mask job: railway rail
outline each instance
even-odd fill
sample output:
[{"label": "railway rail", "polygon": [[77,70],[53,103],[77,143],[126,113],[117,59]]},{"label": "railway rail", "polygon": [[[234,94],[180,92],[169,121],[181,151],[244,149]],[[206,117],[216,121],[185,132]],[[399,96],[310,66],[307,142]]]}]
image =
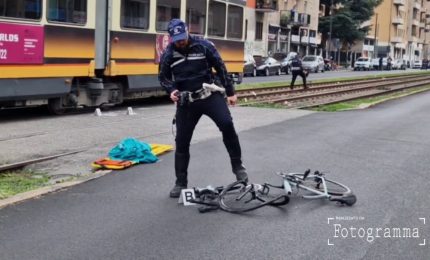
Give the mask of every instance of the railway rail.
[{"label": "railway rail", "polygon": [[280,104],[290,108],[304,108],[353,100],[355,99],[371,97],[412,88],[428,85],[430,84],[430,74],[416,75],[401,76],[386,78],[381,78],[366,80],[354,80],[343,82],[308,84],[311,86],[307,89],[303,89],[303,87],[299,87],[295,90],[290,90],[288,86],[284,86],[271,88],[269,87],[257,89],[238,91],[238,97],[241,105],[245,106],[262,104],[266,103],[273,104]]}]

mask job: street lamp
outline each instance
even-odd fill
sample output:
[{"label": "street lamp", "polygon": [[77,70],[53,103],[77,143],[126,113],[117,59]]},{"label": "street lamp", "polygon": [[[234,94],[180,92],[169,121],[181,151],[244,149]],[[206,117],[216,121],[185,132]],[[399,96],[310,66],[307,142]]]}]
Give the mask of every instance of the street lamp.
[{"label": "street lamp", "polygon": [[329,31],[330,29],[329,36],[329,54],[327,58],[329,58],[331,61],[331,53],[332,37],[332,21],[333,5],[333,0],[331,0],[330,7],[330,20]]},{"label": "street lamp", "polygon": [[377,58],[377,38],[378,22],[378,13],[376,13],[375,29],[374,38],[374,58]]}]

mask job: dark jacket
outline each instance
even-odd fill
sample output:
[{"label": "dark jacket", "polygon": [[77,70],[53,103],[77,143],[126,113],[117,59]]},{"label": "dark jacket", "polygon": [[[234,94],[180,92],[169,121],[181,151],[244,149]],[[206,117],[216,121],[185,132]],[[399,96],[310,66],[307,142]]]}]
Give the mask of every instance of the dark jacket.
[{"label": "dark jacket", "polygon": [[296,57],[292,59],[291,64],[291,71],[303,71],[302,63],[300,59],[297,57]]},{"label": "dark jacket", "polygon": [[188,48],[184,51],[176,50],[175,45],[170,43],[163,54],[160,61],[159,68],[159,79],[161,86],[170,94],[173,90],[186,91],[195,91],[201,88],[203,83],[212,83],[214,80],[214,76],[212,72],[212,67],[216,70],[218,79],[225,88],[227,96],[234,96],[234,89],[232,82],[228,76],[226,67],[218,52],[212,43],[206,40],[196,38],[190,35],[189,40],[190,42]]}]

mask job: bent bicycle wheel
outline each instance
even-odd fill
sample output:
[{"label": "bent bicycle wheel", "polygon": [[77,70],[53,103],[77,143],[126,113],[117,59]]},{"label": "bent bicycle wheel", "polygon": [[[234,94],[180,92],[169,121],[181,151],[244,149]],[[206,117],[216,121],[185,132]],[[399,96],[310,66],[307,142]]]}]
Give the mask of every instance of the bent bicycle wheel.
[{"label": "bent bicycle wheel", "polygon": [[276,197],[272,197],[261,193],[260,191],[261,185],[249,184],[243,181],[238,181],[229,185],[221,192],[220,197],[220,208],[228,212],[235,213],[241,213],[251,211],[262,207],[268,205],[276,205],[276,201],[283,205],[285,204],[285,195],[281,195]]},{"label": "bent bicycle wheel", "polygon": [[[350,188],[343,184],[335,181],[330,180],[324,177],[326,187],[329,195],[340,196],[346,196],[352,194],[352,192]],[[305,186],[311,189],[318,190],[316,191],[324,192],[324,186],[322,182],[322,178],[320,176],[312,175],[308,176],[304,181],[303,178],[303,174],[295,174],[293,175],[301,179],[302,179],[301,185]]]}]

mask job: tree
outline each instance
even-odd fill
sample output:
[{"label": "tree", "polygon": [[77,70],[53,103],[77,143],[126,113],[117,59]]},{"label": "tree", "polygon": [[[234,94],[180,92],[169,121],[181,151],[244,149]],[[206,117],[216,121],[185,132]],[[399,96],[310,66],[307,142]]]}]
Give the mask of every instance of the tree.
[{"label": "tree", "polygon": [[383,0],[320,0],[320,3],[326,5],[325,16],[319,18],[319,32],[322,33],[322,39],[323,47],[326,48],[325,44],[328,38],[329,40],[330,26],[330,6],[333,1],[332,27],[332,38],[339,38],[343,46],[354,44],[355,41],[364,39],[370,29],[370,26],[363,27],[360,25],[364,22],[370,20],[374,14],[374,10]]}]

